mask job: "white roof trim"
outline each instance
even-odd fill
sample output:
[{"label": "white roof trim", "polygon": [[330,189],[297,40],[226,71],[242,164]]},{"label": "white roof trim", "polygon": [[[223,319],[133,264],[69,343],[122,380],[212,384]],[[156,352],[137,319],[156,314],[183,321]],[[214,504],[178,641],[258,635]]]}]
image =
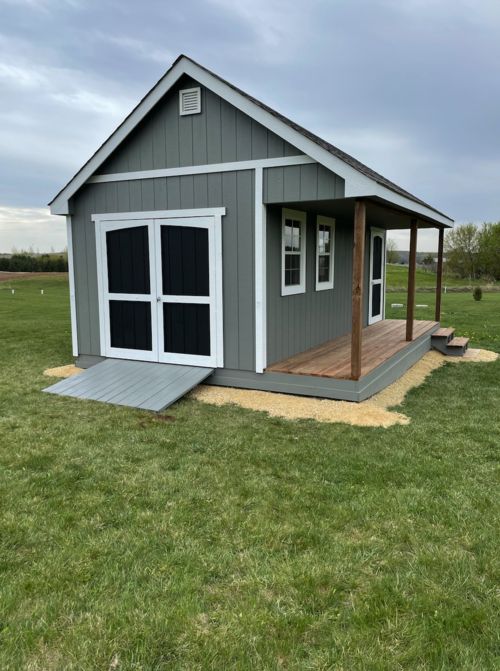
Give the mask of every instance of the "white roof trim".
[{"label": "white roof trim", "polygon": [[175,84],[182,75],[188,75],[267,128],[345,180],[345,197],[363,197],[376,196],[424,216],[436,222],[449,226],[452,220],[441,214],[393,191],[360,172],[273,115],[183,55],[145,97],[127,118],[55,198],[50,204],[52,214],[69,214],[68,200],[93,174],[157,103]]}]

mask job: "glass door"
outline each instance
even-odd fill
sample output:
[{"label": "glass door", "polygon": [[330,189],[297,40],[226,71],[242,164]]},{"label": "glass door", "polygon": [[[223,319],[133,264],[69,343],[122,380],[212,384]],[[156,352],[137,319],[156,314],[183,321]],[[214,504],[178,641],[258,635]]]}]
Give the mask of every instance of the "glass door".
[{"label": "glass door", "polygon": [[368,323],[371,324],[383,319],[384,311],[385,292],[384,288],[385,272],[385,231],[377,229],[371,229],[370,259],[370,266],[369,307],[369,316]]}]

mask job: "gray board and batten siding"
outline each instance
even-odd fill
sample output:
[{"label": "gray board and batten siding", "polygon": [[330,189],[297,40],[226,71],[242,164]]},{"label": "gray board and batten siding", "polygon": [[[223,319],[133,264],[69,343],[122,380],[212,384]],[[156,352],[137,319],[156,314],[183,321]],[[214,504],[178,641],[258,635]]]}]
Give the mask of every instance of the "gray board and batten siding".
[{"label": "gray board and batten siding", "polygon": [[[316,291],[316,213],[307,213],[306,242],[306,292],[287,296],[281,296],[281,233],[282,211],[279,206],[267,206],[267,362],[271,364],[350,332],[352,317],[352,264],[353,230],[352,222],[337,219],[335,225],[334,252],[334,289]],[[368,325],[368,300],[370,253],[370,229],[367,228],[365,246],[364,295],[364,315],[363,326]]]},{"label": "gray board and batten siding", "polygon": [[254,288],[254,197],[254,170],[199,175],[94,184],[83,187],[75,201],[72,219],[79,355],[100,355],[100,338],[95,235],[95,224],[90,220],[93,213],[110,213],[203,208],[226,206],[226,214],[222,220],[222,249],[224,316],[224,349],[225,365],[235,369],[253,370],[255,365],[254,324],[255,305]]},{"label": "gray board and batten siding", "polygon": [[[236,370],[255,371],[255,249],[254,170],[228,172],[85,184],[72,199],[72,225],[79,356],[100,356],[100,338],[95,235],[95,225],[91,219],[92,214],[226,207],[226,214],[222,220],[225,368]],[[177,90],[198,85],[193,81],[185,78],[163,98],[139,126],[115,151],[101,167],[100,174],[208,164],[297,155],[299,151],[210,91],[202,86],[202,114],[179,116]],[[275,361],[347,332],[350,328],[350,297],[352,242],[352,222],[337,222],[334,290],[315,292],[315,215],[308,216],[306,294],[286,297],[280,296],[281,242],[281,208],[269,206],[267,242],[268,308],[268,362]],[[264,203],[293,202],[340,198],[344,195],[344,180],[317,164],[264,169]]]},{"label": "gray board and batten siding", "polygon": [[[211,91],[191,79],[183,77],[177,84],[156,106],[100,167],[96,174],[104,174],[191,166],[300,155],[300,151]],[[179,116],[179,89],[201,87],[201,113],[183,116]]]}]

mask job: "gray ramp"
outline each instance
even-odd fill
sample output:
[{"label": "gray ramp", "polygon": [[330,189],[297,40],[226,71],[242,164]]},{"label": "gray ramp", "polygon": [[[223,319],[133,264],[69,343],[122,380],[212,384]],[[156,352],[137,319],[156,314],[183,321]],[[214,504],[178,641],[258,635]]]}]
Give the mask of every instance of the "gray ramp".
[{"label": "gray ramp", "polygon": [[63,380],[43,390],[44,392],[120,405],[154,411],[161,411],[183,396],[214,372],[214,369],[202,367],[113,359],[108,359],[78,374]]}]

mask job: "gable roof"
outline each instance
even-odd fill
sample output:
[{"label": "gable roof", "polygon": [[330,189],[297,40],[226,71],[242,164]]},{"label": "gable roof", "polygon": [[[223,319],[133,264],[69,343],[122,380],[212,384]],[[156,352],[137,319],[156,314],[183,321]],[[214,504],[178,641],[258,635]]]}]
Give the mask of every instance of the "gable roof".
[{"label": "gable roof", "polygon": [[49,204],[53,214],[68,214],[68,201],[131,132],[161,98],[170,90],[182,75],[186,74],[204,85],[253,118],[303,151],[312,158],[338,174],[346,180],[346,196],[377,196],[423,215],[432,220],[445,225],[452,223],[452,219],[340,149],[311,132],[188,57],[181,54],[159,81],[152,88],[116,129],[54,198]]}]

